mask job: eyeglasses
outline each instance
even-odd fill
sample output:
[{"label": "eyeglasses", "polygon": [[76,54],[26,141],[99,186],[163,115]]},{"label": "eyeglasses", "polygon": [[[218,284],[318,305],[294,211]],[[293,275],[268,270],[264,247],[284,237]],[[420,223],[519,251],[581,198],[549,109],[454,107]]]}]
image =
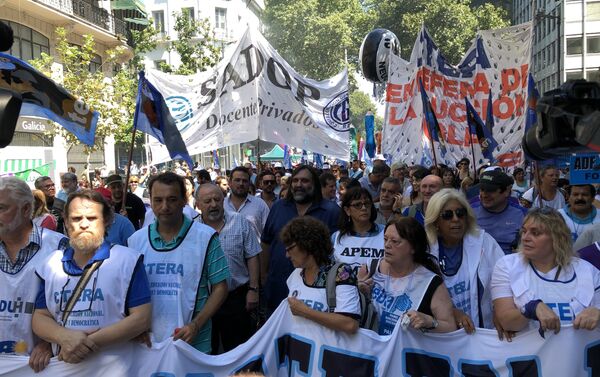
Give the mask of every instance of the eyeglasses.
[{"label": "eyeglasses", "polygon": [[349,206],[355,209],[359,210],[363,208],[370,209],[372,204],[370,201],[363,201],[365,202],[361,202],[351,203]]},{"label": "eyeglasses", "polygon": [[274,180],[264,180],[261,182],[265,185],[273,185],[277,182]]},{"label": "eyeglasses", "polygon": [[286,247],[285,248],[286,253],[290,251],[295,247],[296,247],[296,244],[295,243]]},{"label": "eyeglasses", "polygon": [[49,185],[44,185],[43,188],[47,189],[54,188],[55,186],[55,184],[47,184]]},{"label": "eyeglasses", "polygon": [[444,220],[452,220],[455,214],[458,219],[460,219],[466,216],[467,212],[468,211],[464,208],[459,208],[455,210],[447,210],[440,213],[440,217]]}]

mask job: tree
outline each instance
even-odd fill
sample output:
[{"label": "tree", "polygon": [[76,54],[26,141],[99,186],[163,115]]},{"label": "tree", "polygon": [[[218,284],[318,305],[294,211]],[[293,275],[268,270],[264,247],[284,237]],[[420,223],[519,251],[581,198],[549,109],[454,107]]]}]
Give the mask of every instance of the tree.
[{"label": "tree", "polygon": [[[100,68],[93,72],[89,69],[91,61],[96,54],[95,43],[93,37],[89,35],[84,35],[82,46],[74,45],[68,42],[66,28],[58,27],[55,32],[57,37],[56,52],[55,57],[42,53],[41,57],[29,62],[36,68],[48,76],[52,76],[52,63],[61,63],[63,68],[62,80],[61,85],[77,98],[81,98],[92,109],[100,113],[95,136],[95,145],[85,150],[89,153],[93,150],[103,148],[104,139],[110,135],[115,135],[116,141],[125,138],[130,132],[135,105],[136,87],[137,82],[132,78],[132,73],[126,70],[119,70],[111,79],[107,79]],[[123,60],[126,53],[126,47],[118,47],[106,51],[106,58],[101,65],[105,69]],[[74,135],[61,127],[57,127],[51,133],[63,136],[69,146],[81,143]]]},{"label": "tree", "polygon": [[[376,106],[367,94],[359,90],[356,90],[349,95],[350,110],[350,117],[351,123],[357,129],[357,133],[364,133],[365,128],[364,125],[364,120],[365,116],[368,111],[376,112],[375,109]],[[376,116],[375,121],[376,129],[382,129],[383,120],[380,116]]]},{"label": "tree", "polygon": [[190,17],[189,13],[183,13],[173,12],[176,19],[174,28],[177,34],[177,39],[171,42],[169,50],[177,52],[181,60],[179,67],[175,68],[168,64],[164,63],[161,65],[160,69],[166,72],[171,72],[181,75],[188,75],[203,71],[216,65],[219,61],[221,57],[220,50],[216,45],[215,35],[208,19],[196,20]]},{"label": "tree", "polygon": [[422,25],[425,25],[446,59],[453,64],[457,64],[475,36],[477,30],[501,28],[509,25],[508,14],[504,8],[489,3],[473,6],[470,0],[363,0],[365,8],[377,13],[377,26],[390,30],[396,34],[400,42],[402,50],[402,57],[409,58],[415,39]]},{"label": "tree", "polygon": [[357,66],[359,49],[363,38],[374,25],[375,13],[362,7],[359,0],[268,0],[265,7],[264,20],[266,27],[266,38],[290,65],[301,74],[311,78],[320,80],[328,78],[340,72],[345,66],[345,52],[347,52],[349,64],[353,67]]}]

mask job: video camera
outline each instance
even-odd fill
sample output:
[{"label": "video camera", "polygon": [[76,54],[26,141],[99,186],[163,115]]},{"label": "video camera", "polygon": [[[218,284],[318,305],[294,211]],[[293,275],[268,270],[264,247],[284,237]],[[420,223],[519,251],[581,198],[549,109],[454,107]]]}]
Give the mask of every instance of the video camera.
[{"label": "video camera", "polygon": [[546,92],[536,105],[537,124],[525,133],[522,142],[522,148],[528,157],[535,160],[544,160],[565,155],[570,153],[587,151],[600,152],[600,87],[599,83],[582,80],[572,80],[565,83],[559,88]]}]

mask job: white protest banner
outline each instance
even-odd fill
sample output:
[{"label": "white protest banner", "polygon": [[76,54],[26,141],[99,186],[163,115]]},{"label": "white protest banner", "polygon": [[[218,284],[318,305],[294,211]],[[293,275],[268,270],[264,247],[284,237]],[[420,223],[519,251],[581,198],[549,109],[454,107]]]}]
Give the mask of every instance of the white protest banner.
[{"label": "white protest banner", "polygon": [[[249,369],[262,372],[267,376],[331,376],[335,377],[402,376],[421,377],[441,376],[529,377],[550,376],[586,377],[600,375],[600,330],[576,330],[571,326],[564,326],[558,334],[547,332],[544,340],[535,330],[518,334],[511,342],[499,341],[495,330],[478,329],[473,335],[468,335],[462,330],[447,334],[434,334],[411,330],[405,331],[399,325],[391,336],[380,336],[368,330],[361,330],[353,336],[331,331],[300,317],[293,316],[284,301],[263,328],[248,341],[226,354],[211,356],[200,353],[182,341],[173,342],[169,339],[149,349],[139,344],[127,345],[98,353],[82,363],[74,365],[52,360],[48,368],[37,376],[55,376],[92,377],[97,376],[184,377],[213,377],[228,376],[240,370]],[[14,377],[29,376],[33,373],[27,364],[28,358],[21,356],[0,356],[0,375]]]},{"label": "white protest banner", "polygon": [[[454,67],[448,64],[424,26],[414,45],[410,61],[406,61],[394,55],[390,56],[389,76],[386,91],[386,119],[384,127],[383,152],[391,155],[394,161],[403,161],[409,164],[431,164],[430,143],[424,131],[424,120],[423,107],[419,89],[420,78],[432,104],[448,152],[444,156],[437,142],[435,146],[438,163],[452,165],[463,157],[472,158],[466,115],[465,97],[467,97],[482,119],[486,119],[488,106],[492,106],[494,118],[493,135],[499,146],[492,152],[499,166],[512,166],[522,162],[521,140],[524,133],[527,111],[527,90],[531,48],[531,23],[496,30],[480,31],[459,65]],[[476,163],[480,166],[484,161],[479,145],[475,144]],[[492,103],[488,103],[491,91]]]},{"label": "white protest banner", "polygon": [[[317,81],[306,78],[297,73],[258,32],[247,29],[231,55],[224,58],[214,70],[188,76],[171,75],[151,69],[146,72],[146,77],[163,95],[172,115],[176,121],[190,155],[258,139],[297,147],[336,158],[349,159],[349,130],[348,87],[346,70],[327,80]],[[162,162],[170,160],[165,148],[152,143],[153,163]]]}]

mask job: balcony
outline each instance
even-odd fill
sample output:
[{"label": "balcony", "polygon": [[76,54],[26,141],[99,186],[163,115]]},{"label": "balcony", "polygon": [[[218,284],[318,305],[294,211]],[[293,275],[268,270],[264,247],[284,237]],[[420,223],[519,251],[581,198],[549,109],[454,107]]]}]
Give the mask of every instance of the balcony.
[{"label": "balcony", "polygon": [[34,2],[40,3],[59,11],[76,17],[88,22],[114,35],[127,36],[127,31],[124,20],[116,18],[107,11],[107,10],[94,5],[88,0],[34,0]]}]

